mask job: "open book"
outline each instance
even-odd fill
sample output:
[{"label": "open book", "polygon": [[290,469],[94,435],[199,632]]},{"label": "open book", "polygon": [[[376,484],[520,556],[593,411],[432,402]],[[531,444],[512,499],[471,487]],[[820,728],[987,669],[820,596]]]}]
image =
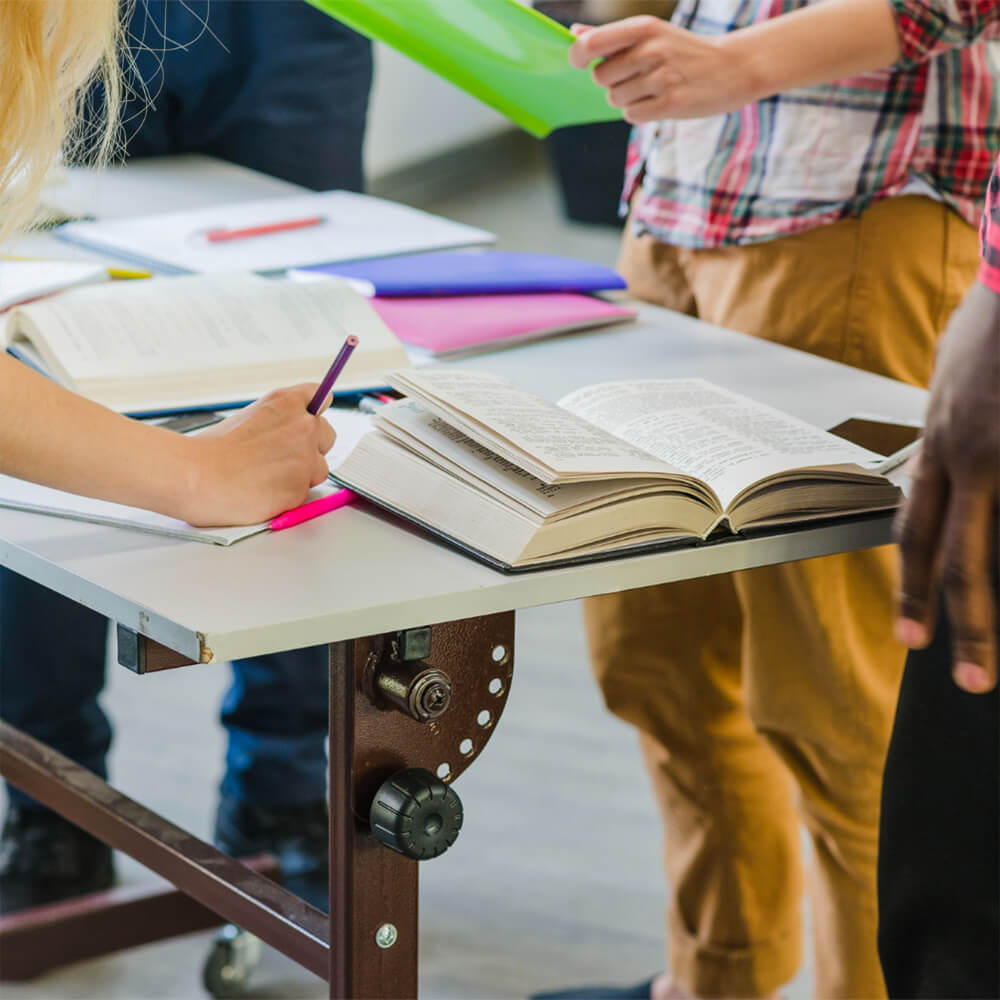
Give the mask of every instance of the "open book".
[{"label": "open book", "polygon": [[875,472],[882,457],[762,404],[698,379],[625,381],[580,388],[555,404],[525,391],[502,377],[463,371],[394,371],[388,381],[409,397],[380,410],[374,428],[332,472],[335,479],[380,504],[424,526],[503,569],[519,569],[611,555],[719,534],[893,508],[902,496],[897,487]]},{"label": "open book", "polygon": [[0,343],[65,386],[123,413],[151,413],[248,402],[281,385],[320,380],[348,333],[356,334],[360,342],[337,384],[338,392],[384,386],[386,372],[408,362],[404,349],[364,299],[342,282],[291,283],[241,274],[156,279],[82,287],[14,309],[9,315]]}]

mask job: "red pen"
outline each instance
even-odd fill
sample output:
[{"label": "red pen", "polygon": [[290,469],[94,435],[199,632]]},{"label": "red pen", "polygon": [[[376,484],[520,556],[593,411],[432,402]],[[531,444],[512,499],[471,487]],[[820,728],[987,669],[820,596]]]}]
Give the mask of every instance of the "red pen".
[{"label": "red pen", "polygon": [[223,228],[210,230],[205,233],[206,240],[214,243],[255,237],[305,228],[320,224],[326,220],[321,215],[302,219],[279,221],[236,229],[227,229]]}]

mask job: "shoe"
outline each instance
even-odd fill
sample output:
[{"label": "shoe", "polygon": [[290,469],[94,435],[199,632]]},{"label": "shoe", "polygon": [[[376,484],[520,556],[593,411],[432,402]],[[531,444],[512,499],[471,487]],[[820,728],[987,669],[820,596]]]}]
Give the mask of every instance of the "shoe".
[{"label": "shoe", "polygon": [[326,801],[294,806],[268,806],[222,797],[217,811],[214,842],[219,849],[233,857],[247,857],[263,853],[272,854],[280,861],[282,885],[324,913],[329,909],[328,814]]},{"label": "shoe", "polygon": [[649,979],[631,987],[599,986],[588,986],[556,991],[533,994],[528,1000],[650,1000],[654,978]]},{"label": "shoe", "polygon": [[111,848],[52,811],[38,808],[29,809],[10,804],[0,837],[0,913],[8,913],[110,888],[115,879]]}]

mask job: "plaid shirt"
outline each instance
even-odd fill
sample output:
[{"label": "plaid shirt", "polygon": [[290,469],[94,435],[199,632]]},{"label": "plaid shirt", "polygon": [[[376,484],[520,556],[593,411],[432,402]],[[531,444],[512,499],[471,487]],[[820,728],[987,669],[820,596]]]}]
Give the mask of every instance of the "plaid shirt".
[{"label": "plaid shirt", "polygon": [[[622,209],[631,202],[635,227],[669,244],[697,248],[759,242],[811,229],[861,212],[876,199],[916,192],[939,198],[972,224],[979,223],[987,181],[1000,144],[1000,43],[983,39],[1000,39],[1000,2],[993,0],[892,0],[905,53],[897,66],[822,86],[793,90],[724,115],[694,120],[660,122],[635,129],[628,156]],[[816,0],[680,0],[673,22],[698,33],[717,35],[804,7]]]},{"label": "plaid shirt", "polygon": [[[914,66],[929,58],[967,44],[979,34],[990,33],[996,37],[1000,28],[1000,2],[996,0],[938,0],[932,3],[907,0],[892,0],[897,13],[897,25],[902,46],[903,65]],[[1000,158],[989,183],[981,227],[981,237],[983,261],[979,277],[983,284],[1000,295]],[[993,125],[1000,124],[1000,109],[995,105],[991,108]]]}]

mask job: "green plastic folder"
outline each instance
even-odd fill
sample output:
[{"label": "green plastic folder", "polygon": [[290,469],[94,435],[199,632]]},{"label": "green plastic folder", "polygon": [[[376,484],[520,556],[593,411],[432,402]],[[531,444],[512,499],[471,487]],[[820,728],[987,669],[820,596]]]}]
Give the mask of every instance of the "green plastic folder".
[{"label": "green plastic folder", "polygon": [[548,17],[513,0],[307,0],[316,7],[368,37],[382,41],[501,112],[538,138],[562,126],[619,119],[620,111],[608,105],[604,91],[594,83],[587,72],[573,69],[567,62],[567,52],[573,40],[571,32]]}]

